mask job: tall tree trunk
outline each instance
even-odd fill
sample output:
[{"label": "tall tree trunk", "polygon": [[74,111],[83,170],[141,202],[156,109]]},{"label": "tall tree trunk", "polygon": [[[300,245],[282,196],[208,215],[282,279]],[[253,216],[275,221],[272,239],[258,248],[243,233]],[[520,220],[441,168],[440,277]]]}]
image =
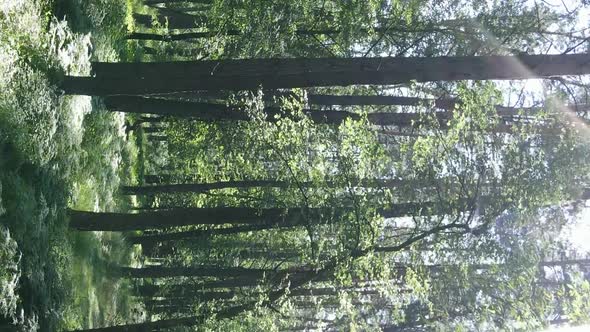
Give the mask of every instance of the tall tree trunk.
[{"label": "tall tree trunk", "polygon": [[161,317],[177,317],[181,315],[189,315],[194,313],[194,304],[181,304],[177,305],[173,304],[160,304],[156,302],[149,301],[148,303],[145,303],[146,311],[153,315],[157,315]]},{"label": "tall tree trunk", "polygon": [[[166,26],[170,29],[188,29],[195,28],[199,25],[207,21],[207,17],[203,15],[196,15],[186,14],[174,11],[159,9],[160,13],[155,16],[155,20],[162,26]],[[133,17],[136,22],[150,28],[154,27],[154,17],[151,15],[134,13]]]},{"label": "tall tree trunk", "polygon": [[[249,115],[237,107],[228,106],[221,104],[197,102],[130,96],[114,96],[105,98],[105,103],[110,110],[130,113],[151,114],[170,116],[188,117],[193,119],[205,121],[250,121]],[[382,112],[380,113],[368,113],[367,118],[371,124],[382,126],[392,125],[406,127],[418,124],[425,115],[418,113],[406,113]],[[336,110],[322,110],[304,109],[303,113],[316,123],[321,124],[340,124],[347,119],[360,120],[362,115],[353,112]],[[281,115],[295,119],[292,115],[281,111],[278,107],[265,107],[264,111],[267,121],[276,121],[276,116]],[[436,117],[441,124],[445,124],[454,114],[449,111],[444,112],[432,112],[431,114]]]},{"label": "tall tree trunk", "polygon": [[138,295],[145,297],[168,296],[174,297],[189,296],[195,292],[208,291],[212,291],[225,288],[230,289],[245,287],[254,287],[259,284],[259,280],[250,278],[239,277],[237,278],[230,278],[219,280],[202,281],[189,284],[178,284],[162,286],[163,285],[146,285],[138,287]]},{"label": "tall tree trunk", "polygon": [[[189,292],[182,294],[177,295],[166,292],[159,295],[159,297],[163,297],[169,301],[175,301],[177,300],[182,303],[183,300],[191,299],[192,300],[205,301],[216,300],[220,299],[225,300],[234,298],[236,295],[236,291],[196,291],[192,292]],[[185,289],[192,289],[192,286],[188,285]]]},{"label": "tall tree trunk", "polygon": [[151,126],[149,127],[141,127],[143,132],[147,134],[158,134],[163,132],[165,128],[156,126]]},{"label": "tall tree trunk", "polygon": [[568,259],[553,261],[543,261],[539,263],[539,266],[545,267],[560,266],[571,265],[575,265],[590,266],[590,258],[585,258],[587,259]]},{"label": "tall tree trunk", "polygon": [[245,249],[240,251],[238,255],[241,259],[256,260],[273,261],[290,262],[297,261],[300,257],[300,252],[293,250],[267,250],[269,249],[261,250]]},{"label": "tall tree trunk", "polygon": [[[299,186],[306,187],[322,187],[320,186],[335,187],[340,184],[330,181],[326,181],[326,183],[304,182],[281,181],[275,180],[243,180],[241,181],[227,181],[204,183],[170,184],[143,186],[123,186],[121,189],[124,194],[131,195],[140,195],[164,193],[201,193],[207,191],[216,189],[269,187],[274,188],[291,188]],[[364,180],[359,180],[358,187],[393,188],[404,185],[422,186],[426,184],[416,180],[386,179],[368,179]],[[357,185],[354,181],[351,185]]]},{"label": "tall tree trunk", "polygon": [[[321,86],[344,86],[358,84],[371,84],[382,85],[408,83],[412,81],[423,82],[438,81],[531,79],[567,75],[582,75],[590,73],[590,54],[568,54],[562,55],[484,56],[469,57],[405,58],[349,58],[240,60],[187,62],[144,64],[139,63],[127,64],[113,64],[107,76],[106,71],[95,68],[96,78],[65,76],[61,88],[69,94],[104,95],[119,95],[123,94],[136,95],[186,91],[209,90],[254,90],[262,85],[265,89],[298,88]],[[119,68],[120,73],[113,72],[112,68]],[[110,65],[101,64],[102,69]],[[234,68],[228,71],[223,68]]]},{"label": "tall tree trunk", "polygon": [[[191,316],[182,318],[162,319],[157,321],[122,325],[101,328],[97,328],[81,330],[76,330],[71,332],[150,332],[154,332],[177,327],[180,326],[187,326],[185,327],[195,326],[203,322],[205,318],[201,316]],[[216,318],[221,319],[231,318],[236,316],[245,311],[253,309],[256,305],[256,303],[245,304],[222,309],[216,313]]]},{"label": "tall tree trunk", "polygon": [[[231,96],[233,95],[231,91],[191,91],[187,92],[179,92],[153,95],[153,97],[160,97],[177,100],[179,99],[189,101],[196,101],[223,104],[227,104]],[[271,102],[280,97],[295,99],[299,102],[304,102],[300,95],[290,90],[262,90],[263,94],[262,99],[266,102]],[[252,90],[251,93],[257,93],[259,90]]]},{"label": "tall tree trunk", "polygon": [[396,96],[368,95],[328,95],[308,94],[307,97],[310,105],[320,105],[329,106],[336,105],[349,106],[354,105],[367,106],[371,105],[388,106],[427,106],[431,105],[437,108],[444,109],[452,109],[458,104],[459,100],[455,98],[447,98],[431,99],[414,97]]},{"label": "tall tree trunk", "polygon": [[[324,95],[308,94],[308,101],[310,105],[333,106],[331,105],[351,106],[355,105],[362,106],[431,106],[436,108],[450,111],[454,110],[456,106],[460,105],[461,101],[456,98],[443,98],[433,99],[413,97],[395,96],[385,96],[371,95],[367,96],[357,95]],[[541,107],[510,107],[499,105],[495,105],[498,116],[510,116],[517,115],[521,110],[525,114],[536,114],[544,109]]]},{"label": "tall tree trunk", "polygon": [[336,288],[322,287],[324,288],[302,288],[294,290],[288,294],[292,297],[304,297],[327,296],[338,296],[340,291],[343,290],[356,294],[361,295],[376,295],[380,293],[376,290],[372,289],[362,289],[356,290],[348,288],[344,288],[340,289]]},{"label": "tall tree trunk", "polygon": [[186,7],[177,7],[173,9],[180,12],[190,13],[193,12],[206,12],[210,10],[210,6],[200,6],[196,5],[198,6]]},{"label": "tall tree trunk", "polygon": [[[229,30],[219,31],[189,32],[171,34],[163,35],[165,34],[147,33],[131,33],[125,37],[126,39],[135,40],[146,40],[170,42],[173,41],[183,41],[187,40],[211,38],[217,36],[238,36],[243,35],[242,31],[235,29],[227,29]],[[342,31],[338,29],[316,29],[312,30],[308,29],[298,29],[293,32],[298,36],[307,36],[330,35],[338,34]]]},{"label": "tall tree trunk", "polygon": [[165,121],[165,117],[157,116],[147,117],[149,116],[143,116],[141,117],[134,122],[137,123],[157,123],[157,124],[161,123]]},{"label": "tall tree trunk", "polygon": [[143,0],[143,3],[148,6],[152,5],[161,4],[182,3],[184,2],[189,3],[193,3],[204,4],[208,5],[213,3],[213,0]]},{"label": "tall tree trunk", "polygon": [[[208,31],[200,33],[180,33],[168,35],[154,34],[141,34],[131,33],[125,38],[130,39],[134,39],[160,41],[167,41],[165,42],[175,41],[197,39],[211,38],[215,36],[238,36],[243,35],[243,31],[233,28],[221,31]],[[425,34],[434,33],[442,33],[453,34],[460,33],[460,27],[454,30],[450,29],[443,29],[434,27],[423,29],[399,28],[388,26],[390,27],[383,27],[375,26],[371,30],[365,29],[361,30],[367,35],[370,31],[380,33],[394,32],[405,33],[421,33]],[[326,27],[324,28],[310,29],[300,26],[292,32],[295,36],[310,36],[333,35],[337,35],[342,33],[342,29]],[[290,30],[284,30],[280,32],[286,34],[291,34]]]},{"label": "tall tree trunk", "polygon": [[[497,79],[523,79],[554,76],[587,74],[590,66],[587,62],[590,56],[586,54],[570,54],[566,55],[480,56],[432,57],[425,57],[323,58],[286,58],[186,61],[151,62],[92,62],[92,69],[97,77],[122,79],[127,77],[156,78],[201,78],[256,76],[260,77],[290,75],[344,73],[378,73],[377,76],[400,75],[396,77],[376,77],[371,81],[375,82],[391,79],[393,84],[407,83],[413,80],[422,81],[482,80]],[[258,90],[257,83],[252,90]]]},{"label": "tall tree trunk", "polygon": [[300,224],[307,213],[313,214],[322,213],[317,209],[308,212],[300,208],[286,209],[278,208],[264,209],[225,207],[227,208],[180,208],[169,210],[158,210],[134,214],[105,212],[99,213],[73,210],[69,210],[70,218],[70,227],[78,230],[93,231],[121,231],[154,229],[178,226],[195,225],[248,224],[256,225],[265,224],[282,224],[295,225]]},{"label": "tall tree trunk", "polygon": [[126,39],[133,40],[142,40],[161,41],[165,42],[187,40],[193,39],[212,38],[221,35],[231,36],[235,36],[240,35],[239,31],[232,30],[228,30],[222,34],[218,32],[211,32],[207,31],[203,32],[190,32],[179,34],[163,34],[149,33],[133,32],[126,36]]},{"label": "tall tree trunk", "polygon": [[78,330],[74,330],[71,332],[153,332],[180,326],[194,326],[202,322],[202,317],[198,316],[189,317],[166,319],[141,323],[119,325],[115,326],[96,328]]},{"label": "tall tree trunk", "polygon": [[118,271],[121,276],[132,278],[149,278],[186,277],[205,277],[228,278],[232,278],[236,277],[260,279],[267,275],[273,274],[273,270],[257,269],[253,269],[238,267],[226,267],[206,266],[184,267],[149,266],[141,268],[119,267]]},{"label": "tall tree trunk", "polygon": [[278,225],[268,224],[266,225],[255,225],[237,226],[231,227],[188,231],[168,233],[163,233],[139,235],[128,237],[128,239],[132,244],[151,245],[155,243],[180,240],[206,238],[211,236],[226,235],[230,235],[272,229],[281,227]]},{"label": "tall tree trunk", "polygon": [[149,141],[158,142],[167,142],[168,140],[167,136],[153,135],[148,135],[147,137]]},{"label": "tall tree trunk", "polygon": [[[340,215],[350,209],[346,207],[336,208],[273,208],[265,209],[225,207],[223,208],[180,208],[168,210],[158,210],[147,212],[130,214],[126,213],[98,212],[92,212],[73,210],[69,210],[70,222],[70,227],[77,230],[86,231],[125,231],[168,228],[178,226],[203,225],[244,224],[259,226],[273,225],[277,227],[287,227],[302,226],[311,223],[326,222],[322,219],[337,220]],[[395,204],[389,208],[377,211],[385,218],[392,218],[418,214],[422,215],[441,214],[446,214],[448,208],[440,209],[442,205],[434,202],[421,202],[419,203],[403,203]]]},{"label": "tall tree trunk", "polygon": [[169,48],[166,48],[162,50],[159,50],[155,48],[147,46],[143,46],[142,49],[145,54],[152,55],[158,55],[163,54],[171,57],[175,56],[188,57],[194,57],[192,58],[203,56],[202,50],[196,49]]}]

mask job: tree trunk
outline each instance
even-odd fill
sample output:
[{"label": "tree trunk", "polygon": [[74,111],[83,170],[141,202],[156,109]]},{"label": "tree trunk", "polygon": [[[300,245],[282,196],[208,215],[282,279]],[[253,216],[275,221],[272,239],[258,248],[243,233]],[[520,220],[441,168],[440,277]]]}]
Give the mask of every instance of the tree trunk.
[{"label": "tree trunk", "polygon": [[[165,42],[187,40],[191,39],[212,38],[221,34],[218,32],[211,32],[208,31],[204,32],[190,32],[179,34],[165,34],[167,35],[152,33],[147,33],[133,32],[126,36],[126,39],[133,40],[142,40],[161,41]],[[239,31],[229,30],[222,34],[228,36],[235,36],[240,35]]]},{"label": "tree trunk", "polygon": [[240,277],[238,278],[230,278],[219,280],[204,281],[188,284],[189,285],[181,284],[167,285],[163,287],[160,285],[146,285],[138,287],[138,295],[145,297],[168,296],[174,297],[175,296],[192,296],[190,295],[196,292],[207,291],[212,291],[216,289],[221,289],[225,288],[232,289],[242,287],[253,287],[259,284],[258,279]]},{"label": "tree trunk", "polygon": [[385,106],[429,106],[431,105],[437,108],[448,110],[452,110],[460,102],[455,98],[447,98],[431,99],[414,97],[396,96],[366,95],[326,95],[308,94],[307,97],[310,105],[320,105],[329,106],[336,105],[349,106],[353,105],[366,106],[374,105]]},{"label": "tree trunk", "polygon": [[586,258],[588,259],[567,259],[555,261],[543,261],[539,263],[539,266],[543,266],[548,267],[556,266],[575,265],[590,265],[590,258]]},{"label": "tree trunk", "polygon": [[150,245],[161,242],[179,240],[204,238],[212,236],[223,235],[228,235],[272,229],[281,227],[278,225],[269,224],[267,225],[256,225],[238,226],[223,228],[177,232],[171,233],[164,233],[141,235],[128,237],[128,240],[133,244]]},{"label": "tree trunk", "polygon": [[[188,117],[193,119],[205,121],[250,121],[248,114],[237,107],[228,106],[220,104],[173,100],[158,98],[150,98],[131,96],[115,96],[105,98],[105,103],[110,110],[130,113],[153,114],[168,116]],[[417,113],[398,113],[388,112],[386,113],[370,113],[366,116],[371,124],[382,126],[393,125],[404,127],[417,124],[424,115]],[[332,110],[318,110],[306,109],[302,111],[314,122],[320,124],[340,124],[347,119],[360,120],[361,114],[346,111]],[[266,121],[276,121],[276,116],[281,115],[292,118],[292,116],[275,107],[265,107]],[[443,124],[452,117],[452,112],[431,112]]]},{"label": "tree trunk", "polygon": [[78,230],[89,231],[126,231],[165,228],[177,226],[200,225],[244,224],[259,225],[272,224],[295,225],[301,224],[307,214],[316,216],[321,213],[320,209],[312,209],[305,211],[301,208],[285,209],[280,208],[262,209],[228,207],[224,208],[180,208],[168,210],[158,210],[134,214],[105,212],[99,213],[73,210],[69,210],[70,218],[70,227]]},{"label": "tree trunk", "polygon": [[[273,59],[210,61],[147,64],[143,63],[100,65],[95,70],[97,78],[65,76],[61,88],[69,94],[104,95],[125,94],[136,95],[186,91],[209,90],[254,90],[262,86],[267,89],[280,89],[328,86],[344,86],[358,84],[373,84],[378,85],[399,84],[413,82],[476,80],[504,80],[542,78],[564,75],[582,75],[590,73],[590,54],[569,54],[563,55],[484,56],[466,57],[439,57],[433,58],[421,57],[399,58],[390,57],[378,58]],[[110,66],[107,76],[106,70],[98,70]],[[120,73],[113,72],[113,68],[119,68]]]},{"label": "tree trunk", "polygon": [[147,134],[158,134],[163,132],[165,128],[156,126],[151,126],[149,127],[141,127],[142,131]]},{"label": "tree trunk", "polygon": [[[171,34],[163,35],[165,34],[147,33],[131,33],[125,37],[126,39],[135,40],[146,40],[170,42],[173,41],[181,41],[195,39],[200,39],[211,38],[217,36],[239,36],[243,34],[242,31],[235,29],[229,29],[222,31],[208,31],[193,33],[195,32],[190,32]],[[330,35],[342,33],[340,29],[319,29],[315,30],[301,29],[297,29],[293,33],[298,36],[307,36]],[[383,29],[377,28],[375,28],[381,30]]]},{"label": "tree trunk", "polygon": [[[294,296],[299,297],[329,296],[338,296],[340,290],[336,288],[331,288],[302,288],[294,290],[289,293],[289,296],[294,297]],[[358,290],[350,289],[341,289],[359,295],[376,295],[380,293],[376,290],[370,289],[362,289]]]},{"label": "tree trunk", "polygon": [[[309,223],[318,223],[337,220],[340,215],[350,209],[346,207],[336,208],[273,208],[265,209],[225,207],[223,208],[180,208],[168,210],[156,210],[147,212],[130,214],[126,213],[98,212],[92,212],[73,210],[69,210],[71,228],[82,231],[125,231],[155,229],[163,229],[176,226],[203,225],[243,224],[265,227],[271,225],[275,227],[286,227],[303,226]],[[418,203],[403,203],[395,204],[390,208],[377,211],[385,218],[391,218],[414,215],[427,215],[446,214],[451,207],[441,209],[441,205],[434,202],[422,202]]]},{"label": "tree trunk", "polygon": [[167,136],[152,135],[148,135],[147,137],[149,141],[160,142],[167,142],[168,140]]},{"label": "tree trunk", "polygon": [[[179,99],[187,101],[195,101],[227,104],[233,93],[229,91],[191,91],[187,92],[181,92],[153,95],[153,97],[159,97],[177,100]],[[286,98],[295,99],[299,102],[303,102],[302,96],[290,90],[262,90],[263,94],[262,99],[266,102],[272,102],[276,99],[281,98]],[[252,93],[257,93],[259,90],[251,90]]]},{"label": "tree trunk", "polygon": [[121,276],[132,278],[151,278],[186,277],[206,277],[227,278],[242,277],[256,279],[262,279],[265,275],[269,275],[273,273],[273,270],[257,269],[253,269],[238,267],[224,267],[206,266],[184,267],[173,267],[151,266],[141,268],[119,267],[118,270]]},{"label": "tree trunk", "polygon": [[161,123],[165,121],[165,118],[160,116],[152,117],[143,116],[136,120],[135,124],[136,123]]},{"label": "tree trunk", "polygon": [[202,50],[193,49],[171,48],[166,48],[161,51],[155,48],[147,46],[143,46],[142,49],[145,54],[152,55],[156,55],[163,54],[171,57],[175,56],[188,57],[195,57],[203,55]]},{"label": "tree trunk", "polygon": [[[243,31],[234,28],[222,31],[208,31],[200,33],[180,33],[167,35],[157,34],[141,34],[131,33],[125,38],[130,39],[134,39],[160,41],[165,41],[165,42],[185,40],[211,38],[215,36],[238,36],[243,35]],[[419,29],[421,30],[412,29],[389,27],[380,27],[376,26],[371,29],[363,29],[362,32],[366,34],[370,33],[370,31],[380,33],[394,32],[405,33],[422,33],[426,34],[431,33],[458,33],[450,29],[442,29],[434,27],[429,29]],[[336,28],[328,28],[308,29],[304,27],[299,27],[292,33],[297,36],[310,36],[333,35],[341,34],[343,30]],[[287,34],[291,34],[290,30],[284,30],[280,33]]]},{"label": "tree trunk", "polygon": [[207,4],[212,4],[214,0],[143,0],[144,4],[149,6],[159,4],[160,4],[180,3],[184,2],[191,3]]},{"label": "tree trunk", "polygon": [[[177,296],[175,294],[171,294],[167,292],[160,294],[160,297],[163,297],[169,301],[178,301],[182,303],[184,299],[185,300],[190,299],[204,301],[217,300],[219,299],[226,300],[234,298],[236,296],[236,292],[232,291],[196,291],[192,292],[188,292]],[[193,289],[189,285],[186,289]]]},{"label": "tree trunk", "polygon": [[[154,332],[181,326],[195,326],[199,324],[203,321],[204,317],[198,316],[191,316],[189,317],[166,319],[162,319],[157,321],[140,323],[114,326],[108,327],[72,331],[85,332]],[[226,308],[217,312],[215,316],[219,319],[231,318],[245,311],[250,310],[255,306],[255,302],[248,305],[242,305]]]},{"label": "tree trunk", "polygon": [[[436,108],[450,111],[454,110],[456,106],[460,105],[460,100],[456,98],[445,98],[431,99],[414,97],[394,96],[382,96],[372,95],[368,96],[342,95],[322,95],[308,94],[308,103],[312,105],[333,106],[331,105],[350,106],[356,105],[361,106],[432,106]],[[524,108],[496,105],[495,107],[499,116],[511,116],[518,115],[521,110],[525,114],[536,114],[544,109],[541,107],[524,107]]]},{"label": "tree trunk", "polygon": [[261,250],[245,249],[240,251],[238,255],[242,259],[254,260],[275,261],[290,262],[297,261],[299,257],[299,252],[295,250],[267,250],[269,249]]},{"label": "tree trunk", "polygon": [[[226,181],[206,183],[168,184],[144,186],[123,186],[121,189],[123,194],[132,195],[141,195],[165,193],[200,193],[216,189],[239,188],[254,188],[258,187],[277,188],[295,188],[299,186],[306,187],[322,187],[320,186],[335,187],[340,184],[328,180],[326,183],[302,182],[283,181],[273,180],[244,180],[242,181]],[[423,186],[426,183],[419,183],[422,181],[414,180],[388,179],[368,179],[359,181],[358,187],[387,188],[394,188],[403,185]],[[356,186],[356,182],[352,182],[350,186]]]},{"label": "tree trunk", "polygon": [[202,321],[202,317],[198,316],[191,316],[182,318],[164,319],[156,321],[140,323],[121,325],[107,327],[78,330],[74,330],[71,332],[153,332],[180,326],[193,326],[198,324]]},{"label": "tree trunk", "polygon": [[209,6],[194,6],[190,7],[177,7],[173,9],[180,12],[190,13],[193,12],[206,12],[211,9],[210,8]]},{"label": "tree trunk", "polygon": [[[92,69],[97,77],[122,79],[127,77],[158,78],[201,78],[254,76],[263,77],[267,75],[280,76],[318,73],[322,75],[333,73],[364,73],[367,77],[371,73],[386,77],[374,77],[371,84],[386,80],[392,80],[390,84],[407,83],[413,80],[422,81],[486,80],[493,79],[523,79],[569,75],[587,74],[590,69],[589,54],[569,54],[565,55],[480,56],[430,57],[320,58],[286,58],[186,61],[151,62],[92,62]],[[360,77],[356,79],[370,80],[368,78]],[[258,90],[257,83],[252,90]]]},{"label": "tree trunk", "polygon": [[160,9],[161,13],[155,16],[155,18],[151,15],[134,13],[133,17],[136,22],[147,27],[152,28],[154,27],[154,19],[162,26],[166,26],[170,29],[188,29],[195,28],[199,25],[207,21],[207,17],[203,15],[196,15],[186,14],[169,10],[167,11]]},{"label": "tree trunk", "polygon": [[157,315],[161,317],[177,317],[180,315],[189,315],[194,313],[194,304],[183,304],[177,305],[171,304],[145,303],[146,311],[153,315]]}]

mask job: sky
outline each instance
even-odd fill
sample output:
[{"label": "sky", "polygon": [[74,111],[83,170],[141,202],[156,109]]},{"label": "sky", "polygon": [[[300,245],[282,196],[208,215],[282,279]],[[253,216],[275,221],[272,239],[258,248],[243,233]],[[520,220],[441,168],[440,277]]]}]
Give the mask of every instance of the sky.
[{"label": "sky", "polygon": [[[581,212],[579,216],[573,221],[573,223],[562,232],[561,236],[563,239],[567,239],[582,253],[590,253],[590,207],[588,203],[587,203],[585,208]],[[590,332],[590,329],[586,330]]]}]

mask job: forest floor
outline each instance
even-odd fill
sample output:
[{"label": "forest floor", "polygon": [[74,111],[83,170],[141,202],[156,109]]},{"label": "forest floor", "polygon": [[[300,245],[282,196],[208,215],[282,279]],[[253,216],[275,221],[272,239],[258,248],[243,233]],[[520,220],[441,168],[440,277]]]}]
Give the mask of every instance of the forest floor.
[{"label": "forest floor", "polygon": [[0,0],[0,331],[16,322],[25,330],[55,331],[111,325],[133,317],[140,319],[140,310],[130,295],[131,282],[113,277],[108,273],[110,264],[136,265],[138,253],[117,233],[89,233],[70,231],[68,227],[67,208],[94,211],[111,211],[124,210],[133,202],[117,193],[120,184],[136,181],[138,169],[138,151],[133,134],[125,133],[125,119],[123,115],[107,111],[98,99],[82,96],[63,96],[56,87],[62,75],[90,75],[90,61],[119,61],[132,56],[122,36],[127,30],[127,8],[133,1],[105,0],[90,1],[80,0]]}]

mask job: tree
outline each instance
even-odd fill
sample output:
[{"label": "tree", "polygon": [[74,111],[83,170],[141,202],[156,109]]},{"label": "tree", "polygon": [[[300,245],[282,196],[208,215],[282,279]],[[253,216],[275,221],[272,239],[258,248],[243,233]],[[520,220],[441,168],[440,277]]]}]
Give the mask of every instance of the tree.
[{"label": "tree", "polygon": [[479,80],[509,80],[550,77],[564,75],[586,75],[590,70],[588,55],[580,54],[561,55],[486,56],[478,57],[402,58],[303,59],[236,60],[201,62],[158,63],[148,64],[113,64],[109,70],[99,68],[105,68],[107,64],[95,65],[96,78],[80,77],[65,77],[60,87],[68,94],[109,95],[118,94],[146,94],[203,90],[249,90],[256,89],[260,86],[271,89],[325,86],[339,86],[367,84],[395,84],[412,82]]},{"label": "tree", "polygon": [[143,14],[133,13],[133,19],[138,23],[151,28],[155,21],[161,26],[165,26],[171,29],[188,29],[193,28],[206,21],[207,17],[203,15],[192,15],[170,10],[159,9],[159,14],[154,16]]},{"label": "tree", "polygon": [[[123,213],[89,212],[73,210],[69,210],[70,220],[70,227],[78,230],[91,231],[125,231],[164,228],[176,226],[201,225],[244,224],[257,225],[272,225],[276,227],[290,227],[301,226],[311,223],[322,223],[327,219],[336,218],[350,208],[342,207],[336,209],[318,208],[278,208],[264,209],[223,207],[225,208],[180,208],[165,210],[157,210],[140,213]],[[436,202],[421,202],[419,203],[401,203],[393,205],[386,209],[380,209],[379,213],[388,218],[410,215],[417,213],[431,214],[443,213],[447,210],[444,204],[442,210],[436,210],[440,203]],[[467,201],[461,204],[466,205]]]}]

